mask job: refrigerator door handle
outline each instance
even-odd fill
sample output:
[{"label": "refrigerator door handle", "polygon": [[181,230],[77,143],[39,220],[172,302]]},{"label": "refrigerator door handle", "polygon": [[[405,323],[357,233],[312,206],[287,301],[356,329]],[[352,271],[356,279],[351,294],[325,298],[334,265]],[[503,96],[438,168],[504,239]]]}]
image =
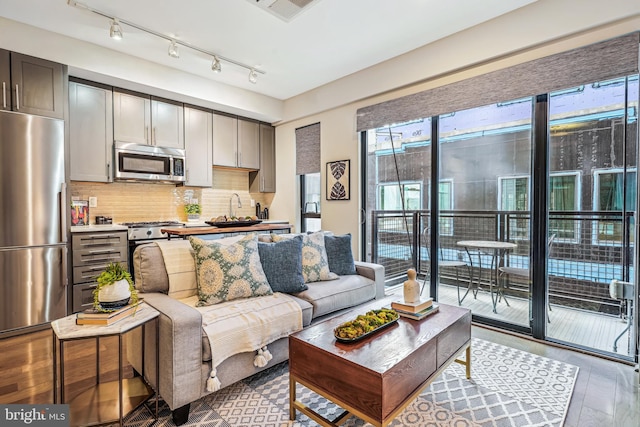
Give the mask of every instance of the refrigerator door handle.
[{"label": "refrigerator door handle", "polygon": [[65,287],[69,285],[68,270],[68,249],[66,246],[62,248],[63,250],[62,262],[61,275],[61,282],[63,285]]},{"label": "refrigerator door handle", "polygon": [[68,243],[67,234],[67,213],[66,209],[67,197],[66,192],[67,194],[67,186],[65,182],[61,183],[60,196],[60,229],[61,227],[60,233],[61,243]]}]

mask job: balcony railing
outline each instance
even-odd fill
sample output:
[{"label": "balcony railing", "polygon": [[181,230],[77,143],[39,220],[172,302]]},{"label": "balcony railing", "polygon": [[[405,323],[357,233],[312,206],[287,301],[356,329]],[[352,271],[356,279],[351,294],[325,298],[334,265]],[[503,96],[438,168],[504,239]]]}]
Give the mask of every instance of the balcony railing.
[{"label": "balcony railing", "polygon": [[[621,302],[610,298],[609,283],[612,279],[628,281],[633,275],[632,255],[633,241],[631,233],[634,217],[633,213],[611,212],[552,212],[549,216],[549,235],[555,235],[549,250],[548,263],[549,296],[552,303],[604,313],[619,314],[621,310]],[[497,211],[441,211],[439,219],[439,251],[438,256],[440,260],[466,260],[468,256],[456,243],[461,240],[495,240],[512,242],[518,245],[516,249],[508,253],[503,261],[504,265],[529,269],[530,257],[530,217],[529,213]],[[400,211],[372,211],[371,261],[384,265],[388,283],[401,281],[408,268],[416,268],[423,277],[429,275],[429,234],[423,233],[430,223],[430,211],[421,210],[404,213]],[[528,294],[530,286],[527,279],[509,278],[507,293],[516,295]],[[480,277],[488,277],[491,260],[489,254],[483,255],[479,266],[474,255],[475,268],[480,266]],[[441,282],[454,281],[456,275],[443,269],[440,273]],[[458,273],[458,280],[465,281],[471,280],[462,268]]]}]

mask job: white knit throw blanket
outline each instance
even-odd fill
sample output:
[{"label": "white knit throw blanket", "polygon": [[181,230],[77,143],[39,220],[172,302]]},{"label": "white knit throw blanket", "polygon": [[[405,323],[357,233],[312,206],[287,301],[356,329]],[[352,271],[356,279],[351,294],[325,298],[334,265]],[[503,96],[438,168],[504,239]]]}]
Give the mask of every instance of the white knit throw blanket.
[{"label": "white knit throw blanket", "polygon": [[302,329],[302,311],[299,305],[288,295],[280,293],[274,293],[274,295],[235,300],[204,307],[195,307],[197,297],[184,298],[179,300],[195,308],[201,312],[203,320],[203,329],[208,337],[211,348],[212,364],[212,369],[210,377],[207,383],[207,390],[211,392],[218,390],[220,386],[216,370],[217,366],[231,356],[244,352],[256,351],[258,355],[254,359],[254,365],[261,367],[266,365],[271,357],[266,345]]}]

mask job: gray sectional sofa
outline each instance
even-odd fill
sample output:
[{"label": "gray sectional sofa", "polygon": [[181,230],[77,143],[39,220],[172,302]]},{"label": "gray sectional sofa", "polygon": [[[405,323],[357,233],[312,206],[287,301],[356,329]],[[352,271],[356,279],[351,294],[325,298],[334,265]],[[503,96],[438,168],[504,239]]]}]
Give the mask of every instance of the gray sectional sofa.
[{"label": "gray sectional sofa", "polygon": [[[210,393],[206,386],[211,369],[211,351],[207,335],[203,333],[201,313],[196,309],[170,296],[168,273],[172,268],[173,259],[166,259],[166,255],[155,242],[138,246],[134,254],[134,266],[136,286],[144,301],[160,312],[159,325],[159,343],[155,342],[155,333],[145,333],[145,347],[159,349],[160,371],[159,394],[172,410],[174,422],[179,425],[187,421],[191,403]],[[308,283],[307,290],[289,295],[301,306],[304,327],[328,318],[372,300],[384,297],[384,267],[380,265],[355,261],[356,274],[339,276],[337,280]],[[272,358],[265,367],[256,367],[253,363],[255,352],[239,353],[223,361],[217,368],[217,376],[223,388],[227,386],[288,359],[288,338],[284,337],[268,345]],[[155,374],[154,352],[146,350],[145,376],[158,391],[158,385],[154,384]],[[184,244],[184,241],[171,241],[163,244]],[[136,369],[142,364],[133,362]]]}]

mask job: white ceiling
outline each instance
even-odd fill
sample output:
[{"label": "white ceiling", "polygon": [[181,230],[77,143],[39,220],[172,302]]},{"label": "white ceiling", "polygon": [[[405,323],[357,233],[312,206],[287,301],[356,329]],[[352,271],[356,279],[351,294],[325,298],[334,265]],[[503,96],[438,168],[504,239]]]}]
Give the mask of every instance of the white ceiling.
[{"label": "white ceiling", "polygon": [[86,5],[122,19],[265,71],[259,75],[257,84],[248,83],[248,70],[223,62],[223,73],[212,73],[211,58],[204,54],[181,47],[179,60],[167,56],[168,42],[122,24],[124,38],[118,42],[109,38],[109,20],[87,11],[67,5],[67,0],[0,0],[0,16],[105,47],[220,82],[284,100],[493,18],[536,1],[526,0],[316,0],[287,22],[258,7],[252,0],[83,0]]}]

